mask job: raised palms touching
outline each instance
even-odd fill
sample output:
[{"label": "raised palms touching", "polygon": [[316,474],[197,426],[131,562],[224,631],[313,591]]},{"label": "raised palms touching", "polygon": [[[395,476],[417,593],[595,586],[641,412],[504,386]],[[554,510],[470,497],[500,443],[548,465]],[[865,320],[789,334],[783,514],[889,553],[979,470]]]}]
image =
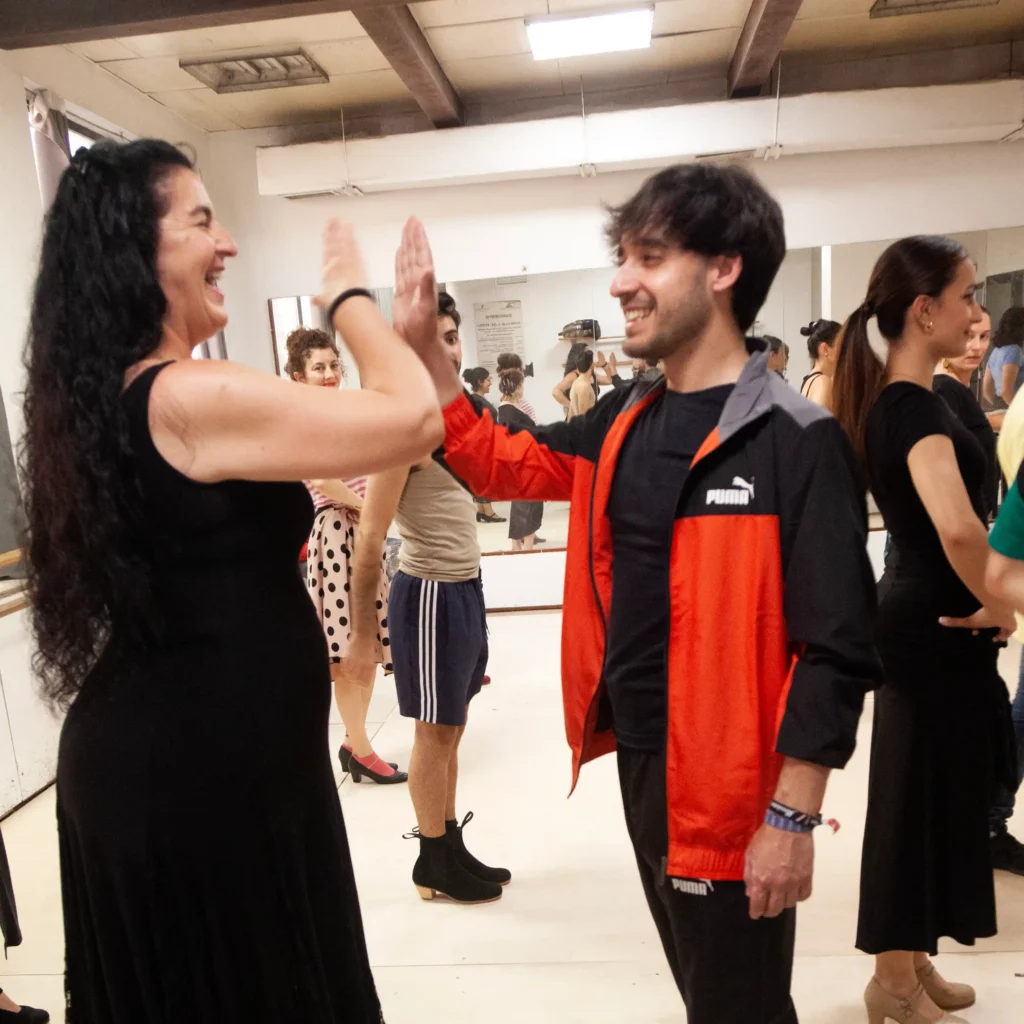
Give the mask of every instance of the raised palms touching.
[{"label": "raised palms touching", "polygon": [[425,230],[421,222],[415,218],[410,218],[404,228],[401,244],[396,254],[395,289],[393,304],[393,324],[395,331],[409,343],[425,360],[437,346],[438,293],[432,254]]}]

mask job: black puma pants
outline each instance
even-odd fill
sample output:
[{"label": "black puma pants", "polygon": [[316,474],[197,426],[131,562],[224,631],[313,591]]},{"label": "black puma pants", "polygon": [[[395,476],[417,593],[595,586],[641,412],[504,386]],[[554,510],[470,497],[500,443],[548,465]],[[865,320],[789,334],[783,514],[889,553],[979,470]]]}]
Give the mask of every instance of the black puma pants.
[{"label": "black puma pants", "polygon": [[688,1024],[797,1024],[798,1019],[790,993],[794,948],[796,916],[793,908],[772,919],[751,920],[744,882],[716,882],[665,877],[668,846],[665,753],[650,753],[619,747],[618,766],[626,820],[647,900],[687,1013]]}]

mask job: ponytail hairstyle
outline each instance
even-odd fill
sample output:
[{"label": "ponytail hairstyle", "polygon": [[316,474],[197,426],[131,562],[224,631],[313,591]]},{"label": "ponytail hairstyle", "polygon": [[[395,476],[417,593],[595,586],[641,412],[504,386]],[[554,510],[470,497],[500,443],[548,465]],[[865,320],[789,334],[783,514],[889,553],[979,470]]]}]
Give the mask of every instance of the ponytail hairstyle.
[{"label": "ponytail hairstyle", "polygon": [[144,138],[124,145],[105,141],[77,152],[62,175],[45,221],[26,346],[25,430],[19,451],[26,529],[27,587],[36,646],[33,664],[44,696],[53,706],[68,707],[105,646],[115,624],[122,642],[136,642],[153,628],[152,599],[146,559],[139,553],[141,527],[137,518],[140,495],[122,394],[127,369],[150,356],[160,343],[167,304],[158,273],[159,222],[170,206],[169,180],[178,172],[194,168],[189,156],[166,142]]},{"label": "ponytail hairstyle", "polygon": [[477,393],[479,388],[490,375],[486,368],[482,367],[475,367],[463,370],[463,379],[470,386],[474,393]]},{"label": "ponytail hairstyle", "polygon": [[[339,351],[334,339],[330,334],[320,328],[298,327],[290,333],[286,341],[286,348],[288,356],[284,371],[290,380],[294,380],[296,374],[304,374],[309,357],[312,352],[322,349],[329,349],[338,357]],[[346,374],[342,366],[342,378]]]},{"label": "ponytail hairstyle", "polygon": [[521,357],[514,353],[503,353],[498,356],[496,366],[499,374],[510,370],[523,371],[523,363]]},{"label": "ponytail hairstyle", "polygon": [[807,345],[810,358],[813,364],[819,358],[820,348],[822,344],[830,345],[834,343],[840,332],[842,325],[836,321],[825,319],[819,319],[800,329],[800,333],[808,339]]},{"label": "ponytail hairstyle", "polygon": [[525,377],[521,370],[513,368],[505,370],[499,372],[499,390],[502,396],[510,399],[514,397],[517,391],[524,385]]},{"label": "ponytail hairstyle", "polygon": [[865,469],[865,434],[868,415],[883,385],[886,366],[871,348],[867,328],[871,318],[877,318],[879,332],[890,345],[898,343],[904,331],[908,311],[919,296],[938,297],[954,280],[961,263],[969,258],[967,251],[957,242],[941,236],[913,236],[896,241],[884,251],[873,269],[864,303],[854,311],[844,325],[838,362],[833,379],[832,402],[834,416],[849,436],[861,468]]},{"label": "ponytail hairstyle", "polygon": [[571,345],[566,361],[564,371],[564,376],[572,372],[578,372],[578,367],[577,363],[579,358],[584,352],[588,351],[589,346],[584,342],[576,342]]}]

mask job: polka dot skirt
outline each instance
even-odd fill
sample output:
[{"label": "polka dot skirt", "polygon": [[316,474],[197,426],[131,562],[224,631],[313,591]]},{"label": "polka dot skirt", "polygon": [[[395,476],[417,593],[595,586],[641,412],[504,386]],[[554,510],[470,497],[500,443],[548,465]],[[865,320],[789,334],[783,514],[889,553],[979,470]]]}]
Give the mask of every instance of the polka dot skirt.
[{"label": "polka dot skirt", "polygon": [[[350,587],[352,570],[351,561],[356,539],[355,520],[347,509],[327,508],[317,514],[310,536],[307,559],[307,581],[309,592],[322,622],[331,663],[340,663],[347,651],[351,633]],[[376,608],[378,632],[376,640],[376,659],[388,672],[392,672],[387,617],[388,582],[385,572],[385,558],[382,553]]]}]

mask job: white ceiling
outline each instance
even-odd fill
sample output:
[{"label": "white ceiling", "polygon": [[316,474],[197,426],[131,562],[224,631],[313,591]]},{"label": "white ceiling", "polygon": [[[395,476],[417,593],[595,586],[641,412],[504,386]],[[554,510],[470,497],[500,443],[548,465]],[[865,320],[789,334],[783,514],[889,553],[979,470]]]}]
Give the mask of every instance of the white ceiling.
[{"label": "white ceiling", "polygon": [[[74,44],[70,48],[206,130],[217,131],[335,120],[344,106],[346,117],[417,111],[415,100],[350,12]],[[532,15],[623,7],[625,0],[430,0],[410,5],[445,72],[464,101],[568,96],[644,86],[665,86],[694,79],[724,77],[751,0],[665,0],[655,3],[654,38],[648,51],[536,63],[530,53],[523,19]],[[868,18],[873,0],[805,0],[783,53],[799,63],[842,57],[889,54],[999,40],[1024,35],[1024,0],[1003,0],[995,6],[884,19]],[[217,96],[178,67],[181,58],[260,52],[301,45],[332,78],[329,84]]]}]

